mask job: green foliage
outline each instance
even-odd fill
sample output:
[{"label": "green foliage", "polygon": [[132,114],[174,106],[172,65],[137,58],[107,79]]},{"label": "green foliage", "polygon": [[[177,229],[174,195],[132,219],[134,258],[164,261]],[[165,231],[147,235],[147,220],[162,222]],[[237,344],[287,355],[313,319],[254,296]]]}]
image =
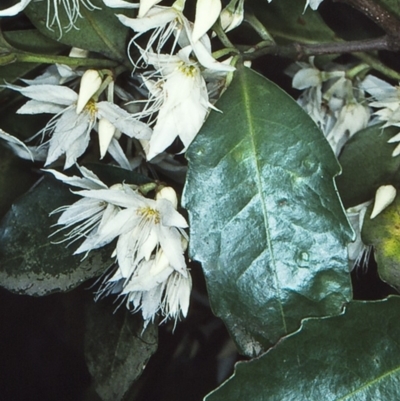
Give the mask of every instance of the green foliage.
[{"label": "green foliage", "polygon": [[[91,252],[85,257],[81,255],[72,255],[75,245],[67,246],[68,242],[63,241],[65,233],[52,236],[57,228],[53,227],[57,220],[58,216],[49,214],[59,207],[71,204],[79,199],[71,193],[70,188],[50,177],[46,176],[26,194],[13,204],[11,208],[0,223],[0,285],[8,290],[22,294],[33,295],[45,295],[53,292],[66,291],[76,287],[83,282],[102,273],[114,263],[111,257],[112,249],[108,247]],[[112,184],[124,181],[131,183],[140,184],[150,181],[141,176],[125,170],[108,166],[100,166],[97,170],[103,173],[104,181]],[[90,166],[96,171],[96,165]],[[5,184],[10,182],[6,180]]]},{"label": "green foliage", "polygon": [[[31,162],[23,160],[14,155],[11,150],[8,150],[2,146],[0,148],[0,191],[1,195],[0,200],[0,217],[2,217],[9,209],[13,201],[18,197],[22,195],[34,184],[37,179],[37,174],[31,171]],[[18,181],[18,185],[14,184]]]},{"label": "green foliage", "polygon": [[[38,31],[31,29],[33,30],[17,31],[9,31],[3,32],[4,38],[8,45],[12,46],[14,49],[45,54],[57,54],[66,49],[65,46],[49,38]],[[0,66],[1,85],[5,82],[9,83],[13,83],[19,78],[25,76],[32,71],[38,68],[41,64],[37,63],[32,63],[12,62],[14,63]],[[6,88],[0,86],[0,92]]]},{"label": "green foliage", "polygon": [[354,302],[347,305],[344,315],[323,319],[306,319],[298,332],[285,338],[275,347],[258,359],[248,362],[239,363],[236,367],[234,376],[221,387],[207,397],[205,401],[299,401],[322,400],[330,401],[349,400],[396,400],[400,398],[400,390],[398,383],[400,376],[399,345],[400,327],[398,313],[400,306],[400,297],[393,297],[386,300],[375,302]]},{"label": "green foliage", "polygon": [[101,0],[94,0],[90,2],[99,9],[91,11],[84,7],[79,8],[82,16],[76,23],[76,28],[60,31],[60,29],[69,25],[64,8],[59,6],[59,16],[61,27],[53,26],[51,30],[46,27],[47,2],[31,2],[25,11],[31,21],[42,34],[61,43],[74,47],[83,48],[90,51],[97,52],[112,59],[117,60],[122,62],[127,60],[126,52],[126,48],[129,29],[120,23],[115,15],[115,10],[105,7]]},{"label": "green foliage", "polygon": [[[103,273],[107,267],[113,263],[110,257],[110,249],[105,249],[93,252],[83,259],[83,255],[72,256],[72,251],[65,242],[52,244],[52,240],[63,240],[60,236],[48,238],[56,229],[50,226],[58,221],[56,216],[49,217],[49,213],[61,206],[73,203],[77,198],[71,194],[68,188],[51,178],[45,178],[16,202],[2,220],[0,226],[0,285],[9,290],[20,294],[35,295],[45,295],[54,292],[70,290],[88,279]],[[47,195],[51,193],[51,198]]]},{"label": "green foliage", "polygon": [[143,321],[140,315],[132,315],[123,305],[115,312],[116,306],[105,301],[96,303],[91,302],[87,305],[86,316],[85,345],[85,356],[88,368],[93,378],[96,391],[103,401],[121,401],[136,379],[141,375],[148,360],[157,348],[157,325],[151,324],[143,331]]},{"label": "green foliage", "polygon": [[357,205],[372,199],[376,191],[381,185],[390,184],[397,186],[400,181],[400,157],[391,157],[396,144],[386,142],[398,132],[397,128],[391,127],[382,130],[382,125],[374,125],[358,132],[348,141],[339,158],[339,161],[342,167],[342,174],[336,180],[337,185],[343,204],[347,208]]},{"label": "green foliage", "polygon": [[269,32],[274,38],[278,42],[286,43],[294,41],[305,43],[316,43],[327,42],[337,40],[335,34],[326,24],[318,13],[309,8],[304,12],[304,2],[296,0],[276,1],[269,3],[267,1],[251,0],[246,2],[254,11],[255,14],[267,28]]},{"label": "green foliage", "polygon": [[394,202],[373,219],[369,218],[373,206],[371,205],[365,217],[362,232],[363,242],[367,245],[372,245],[374,250],[374,256],[378,266],[378,271],[381,279],[400,291],[400,199],[398,195]]},{"label": "green foliage", "polygon": [[309,316],[321,316],[339,313],[344,302],[350,300],[351,294],[347,264],[346,245],[352,235],[333,184],[333,178],[340,170],[324,137],[300,107],[276,85],[249,69],[240,67],[236,73],[233,82],[217,104],[222,113],[213,111],[188,151],[189,169],[184,196],[184,203],[189,212],[191,232],[190,253],[192,258],[202,263],[214,313],[223,319],[240,350],[247,355],[256,355],[275,343],[283,336],[297,329],[302,318]]}]

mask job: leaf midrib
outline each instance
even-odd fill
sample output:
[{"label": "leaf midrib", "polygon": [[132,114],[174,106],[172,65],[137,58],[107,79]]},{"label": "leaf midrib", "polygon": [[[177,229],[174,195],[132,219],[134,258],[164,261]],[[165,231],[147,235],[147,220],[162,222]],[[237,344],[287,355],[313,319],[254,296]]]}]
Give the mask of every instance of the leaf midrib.
[{"label": "leaf midrib", "polygon": [[387,372],[379,376],[372,380],[367,382],[361,386],[360,386],[356,389],[336,400],[337,401],[342,401],[348,399],[354,395],[358,393],[380,381],[384,380],[386,377],[396,373],[400,372],[400,366],[398,366],[398,367]]},{"label": "leaf midrib", "polygon": [[[277,294],[277,298],[282,319],[282,322],[285,333],[288,333],[285,316],[281,299],[281,292],[278,278],[275,258],[270,233],[268,218],[268,213],[266,207],[266,203],[262,189],[261,169],[259,164],[259,160],[257,156],[256,147],[255,134],[250,104],[250,97],[248,91],[250,86],[247,82],[243,82],[242,88],[245,107],[245,111],[247,122],[248,132],[251,139],[252,151],[253,151],[257,185],[258,190],[261,200],[261,206],[263,215],[266,238],[268,249],[271,256],[271,267],[273,271]],[[241,74],[243,80],[246,81],[246,73]]]}]

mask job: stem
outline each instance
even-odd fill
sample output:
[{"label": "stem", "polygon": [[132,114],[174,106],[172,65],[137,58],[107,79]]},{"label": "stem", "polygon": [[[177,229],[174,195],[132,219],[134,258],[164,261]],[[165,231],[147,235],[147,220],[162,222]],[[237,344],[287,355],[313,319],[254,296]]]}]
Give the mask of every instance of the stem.
[{"label": "stem", "polygon": [[213,26],[212,29],[216,34],[223,45],[227,48],[235,48],[235,47],[230,40],[226,34],[223,30],[221,26],[219,19]]},{"label": "stem", "polygon": [[47,55],[41,54],[37,54],[21,52],[14,52],[12,53],[15,57],[15,61],[20,62],[26,62],[46,64],[64,64],[73,67],[81,67],[104,68],[110,68],[114,67],[118,65],[118,63],[114,61],[105,59],[83,58],[75,58],[67,56]]},{"label": "stem", "polygon": [[355,54],[358,58],[367,63],[375,70],[380,72],[389,78],[393,79],[394,80],[400,81],[400,73],[390,68],[383,64],[380,60],[373,56],[365,53],[361,53],[359,54]]},{"label": "stem", "polygon": [[263,41],[268,42],[274,44],[275,42],[274,40],[267,30],[254,14],[253,12],[246,11],[244,15],[244,19],[258,34],[263,40]]},{"label": "stem", "polygon": [[356,53],[361,52],[381,50],[396,51],[400,49],[400,42],[394,43],[391,39],[386,35],[376,39],[363,40],[346,42],[338,42],[315,44],[310,44],[294,43],[290,45],[281,46],[277,45],[273,45],[263,42],[260,43],[251,49],[253,52],[245,52],[243,55],[244,59],[251,60],[259,57],[268,54],[291,58],[298,59],[315,55],[340,54],[347,53]]}]

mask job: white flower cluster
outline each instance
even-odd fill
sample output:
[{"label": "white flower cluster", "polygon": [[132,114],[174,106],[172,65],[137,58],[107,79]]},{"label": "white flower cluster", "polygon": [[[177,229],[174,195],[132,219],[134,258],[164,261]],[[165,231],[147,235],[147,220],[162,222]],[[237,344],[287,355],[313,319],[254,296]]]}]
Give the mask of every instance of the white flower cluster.
[{"label": "white flower cluster", "polygon": [[102,286],[98,292],[98,296],[114,293],[124,297],[128,308],[141,311],[146,326],[159,312],[167,319],[171,318],[177,320],[181,314],[185,317],[188,311],[191,286],[191,279],[184,257],[188,239],[184,229],[188,227],[186,220],[177,211],[177,195],[171,187],[163,187],[157,192],[155,200],[144,197],[137,186],[118,184],[108,188],[92,171],[80,166],[81,178],[76,176],[70,177],[54,170],[47,170],[64,183],[82,189],[73,192],[83,198],[73,204],[56,209],[53,213],[63,212],[56,223],[63,227],[59,231],[71,228],[65,240],[72,242],[80,239],[84,239],[74,254],[86,253],[104,246],[116,239],[116,247],[113,254],[116,258],[117,267],[112,274],[104,279]]},{"label": "white flower cluster", "polygon": [[327,71],[322,71],[316,67],[311,58],[310,63],[297,63],[301,67],[293,77],[293,87],[304,91],[297,101],[312,118],[322,131],[330,144],[336,155],[338,155],[343,146],[348,139],[361,129],[367,127],[370,117],[370,110],[365,99],[364,92],[360,87],[346,76],[346,71],[338,68]]},{"label": "white flower cluster", "polygon": [[[345,68],[338,68],[322,71],[316,67],[311,58],[310,63],[297,63],[300,67],[293,77],[293,87],[304,91],[297,101],[317,124],[326,137],[337,157],[349,138],[357,132],[370,125],[384,122],[382,129],[391,126],[400,127],[400,88],[392,86],[388,83],[372,75],[368,75],[362,80],[351,80],[347,77]],[[362,242],[361,232],[367,208],[373,202],[370,200],[347,210],[347,216],[356,234],[355,242],[348,246],[349,260],[351,267],[361,264],[368,258],[371,249]],[[391,185],[382,185],[376,191],[373,209],[369,219],[373,219],[395,200],[397,190]],[[400,131],[388,141],[389,143],[400,142]],[[400,156],[400,144],[395,147],[392,157]],[[371,108],[378,110],[371,114]],[[367,98],[366,93],[372,96]]]}]

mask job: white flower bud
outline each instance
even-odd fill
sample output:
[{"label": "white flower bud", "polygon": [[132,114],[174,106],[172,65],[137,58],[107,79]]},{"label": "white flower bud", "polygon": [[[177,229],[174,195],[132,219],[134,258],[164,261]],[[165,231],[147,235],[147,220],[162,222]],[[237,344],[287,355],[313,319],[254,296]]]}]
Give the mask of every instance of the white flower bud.
[{"label": "white flower bud", "polygon": [[102,159],[105,155],[112,139],[113,138],[116,131],[116,127],[110,123],[107,119],[103,118],[102,117],[99,121],[98,128],[98,133],[100,149],[100,159]]},{"label": "white flower bud", "polygon": [[193,28],[192,36],[193,42],[197,42],[213,25],[217,20],[221,12],[222,6],[220,0],[197,0],[196,7],[196,13],[195,20]]},{"label": "white flower bud", "polygon": [[98,71],[89,69],[83,75],[81,79],[79,93],[76,110],[79,115],[84,108],[91,97],[95,94],[102,84],[102,80]]},{"label": "white flower bud", "polygon": [[396,196],[396,189],[391,185],[383,185],[385,186],[380,186],[376,192],[374,205],[373,210],[371,214],[370,219],[374,218],[393,202]]},{"label": "white flower bud", "polygon": [[243,6],[244,0],[239,0],[239,5],[236,7],[237,0],[233,0],[227,7],[223,9],[220,15],[221,26],[224,31],[228,32],[234,29],[239,26],[242,22],[244,18],[244,11]]},{"label": "white flower bud", "polygon": [[162,199],[166,199],[170,201],[174,207],[177,210],[178,202],[177,196],[175,190],[171,187],[163,187],[156,195],[156,200]]}]

